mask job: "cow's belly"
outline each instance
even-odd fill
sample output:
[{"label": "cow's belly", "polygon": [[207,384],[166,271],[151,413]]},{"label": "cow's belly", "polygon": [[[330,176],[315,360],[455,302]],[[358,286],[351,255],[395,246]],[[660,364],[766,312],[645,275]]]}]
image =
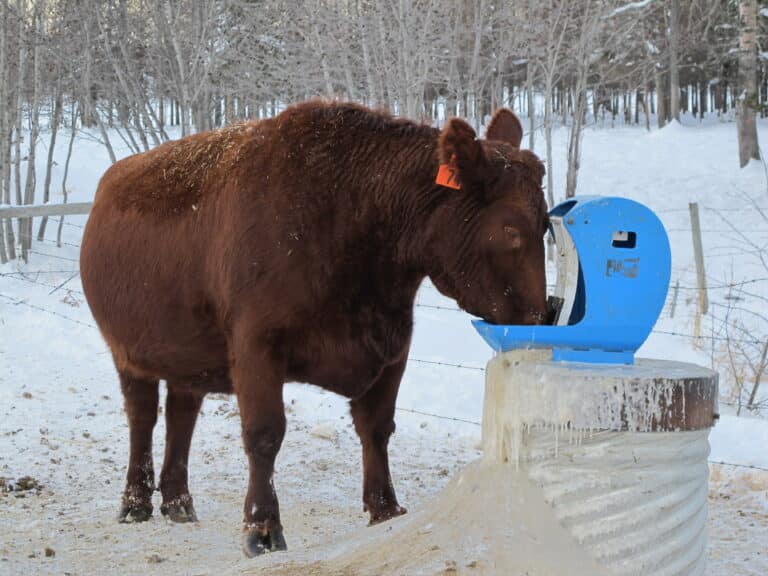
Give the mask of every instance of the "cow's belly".
[{"label": "cow's belly", "polygon": [[[167,380],[195,382],[195,386],[201,386],[206,379],[221,380],[216,374],[228,372],[227,346],[224,336],[206,317],[195,317],[194,313],[183,314],[159,307],[149,314],[146,310],[138,310],[132,316],[133,324],[119,322],[117,318],[112,318],[113,322],[101,322],[102,330],[112,350],[118,368]],[[211,391],[225,391],[226,384],[211,384]],[[130,313],[129,307],[124,313]]]},{"label": "cow's belly", "polygon": [[293,362],[289,375],[290,380],[312,384],[349,398],[357,398],[365,393],[377,379],[383,368],[383,364],[372,359],[368,361],[358,357],[351,358],[346,355],[339,355],[333,358],[313,358],[306,362],[302,359]]},{"label": "cow's belly", "polygon": [[410,330],[405,330],[402,334],[390,333],[389,338],[383,339],[380,334],[360,329],[352,330],[338,329],[334,332],[314,331],[303,338],[301,344],[289,352],[289,379],[319,386],[349,398],[356,398],[364,394],[379,377],[385,367],[397,361],[406,355],[410,339]]}]

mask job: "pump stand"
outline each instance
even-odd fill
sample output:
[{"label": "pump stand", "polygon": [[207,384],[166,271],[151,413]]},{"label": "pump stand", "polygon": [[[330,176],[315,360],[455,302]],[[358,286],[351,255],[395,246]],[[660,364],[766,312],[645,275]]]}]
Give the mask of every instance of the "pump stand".
[{"label": "pump stand", "polygon": [[626,576],[698,576],[704,574],[708,483],[709,430],[717,418],[718,379],[715,372],[690,364],[655,360],[638,360],[634,366],[598,364],[574,364],[553,362],[549,350],[516,350],[497,355],[487,366],[483,421],[483,460],[515,467],[539,487],[558,521],[606,574]]}]

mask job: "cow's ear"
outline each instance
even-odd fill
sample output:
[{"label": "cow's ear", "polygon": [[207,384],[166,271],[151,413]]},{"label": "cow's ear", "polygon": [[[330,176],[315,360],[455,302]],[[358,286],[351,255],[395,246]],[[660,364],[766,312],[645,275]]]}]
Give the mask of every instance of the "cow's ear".
[{"label": "cow's ear", "polygon": [[486,130],[486,139],[491,140],[495,140],[507,142],[519,148],[522,139],[523,133],[521,122],[515,113],[506,108],[500,108],[494,114]]},{"label": "cow's ear", "polygon": [[457,170],[461,185],[476,185],[482,182],[486,164],[486,158],[481,144],[471,126],[461,119],[452,118],[445,126],[441,134],[439,145],[441,163],[450,165]]}]

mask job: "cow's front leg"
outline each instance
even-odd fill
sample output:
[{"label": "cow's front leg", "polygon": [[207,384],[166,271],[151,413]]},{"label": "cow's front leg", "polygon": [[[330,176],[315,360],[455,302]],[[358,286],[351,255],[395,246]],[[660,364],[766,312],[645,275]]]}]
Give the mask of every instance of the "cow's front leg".
[{"label": "cow's front leg", "polygon": [[232,352],[231,375],[240,410],[243,442],[249,465],[249,484],[244,506],[244,526],[243,549],[246,556],[253,557],[267,552],[286,549],[280,518],[278,501],[273,482],[274,463],[284,436],[286,425],[282,396],[283,384],[283,373],[278,364],[263,344],[250,338],[243,338],[235,341]]},{"label": "cow's front leg", "polygon": [[364,509],[370,513],[370,525],[375,524],[406,513],[406,509],[399,506],[391,480],[388,461],[388,441],[395,428],[394,415],[396,399],[407,358],[385,368],[377,380],[364,396],[351,401],[351,412],[356,430],[361,440],[363,461],[363,495]]}]

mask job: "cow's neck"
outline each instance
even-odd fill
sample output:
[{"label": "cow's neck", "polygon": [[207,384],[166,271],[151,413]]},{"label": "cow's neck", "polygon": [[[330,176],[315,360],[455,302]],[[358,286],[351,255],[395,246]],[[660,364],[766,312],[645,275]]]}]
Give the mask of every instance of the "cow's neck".
[{"label": "cow's neck", "polygon": [[456,221],[451,229],[443,232],[454,234],[463,234],[465,225],[460,212],[472,209],[459,202],[455,203],[461,193],[435,184],[439,164],[438,141],[440,132],[436,129],[431,129],[418,137],[408,141],[397,152],[394,157],[380,158],[369,167],[371,175],[389,174],[390,178],[380,186],[377,199],[391,243],[395,251],[395,258],[403,267],[418,272],[421,280],[434,272],[435,263],[430,235],[435,233],[436,227],[434,221],[441,207],[450,202],[453,207],[448,212],[456,211]]}]

